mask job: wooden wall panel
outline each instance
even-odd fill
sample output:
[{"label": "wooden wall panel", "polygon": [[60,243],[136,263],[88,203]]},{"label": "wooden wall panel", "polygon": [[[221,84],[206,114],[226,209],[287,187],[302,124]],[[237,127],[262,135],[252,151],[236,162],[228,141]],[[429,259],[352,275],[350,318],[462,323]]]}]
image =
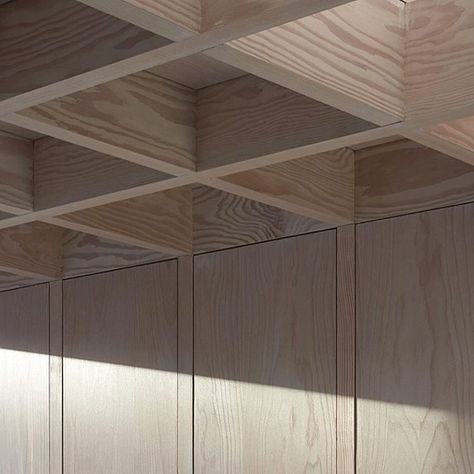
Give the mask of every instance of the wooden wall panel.
[{"label": "wooden wall panel", "polygon": [[336,473],[336,299],[336,236],[334,230],[316,234],[195,257],[195,473],[282,473],[315,472],[327,474]]},{"label": "wooden wall panel", "polygon": [[474,317],[474,204],[359,225],[357,233],[357,351],[358,443],[357,452],[359,472],[365,474],[434,473],[465,474],[474,472]]},{"label": "wooden wall panel", "polygon": [[118,271],[64,282],[64,474],[152,474],[177,472],[177,265],[175,260],[158,264]]},{"label": "wooden wall panel", "polygon": [[0,472],[7,474],[49,474],[49,427],[48,423],[49,409],[49,330],[48,285],[43,285],[2,293],[0,298]]}]

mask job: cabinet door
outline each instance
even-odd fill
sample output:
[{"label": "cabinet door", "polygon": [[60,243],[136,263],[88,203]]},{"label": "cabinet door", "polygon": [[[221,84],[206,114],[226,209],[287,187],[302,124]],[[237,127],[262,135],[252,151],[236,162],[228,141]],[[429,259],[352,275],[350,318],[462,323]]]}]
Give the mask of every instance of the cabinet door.
[{"label": "cabinet door", "polygon": [[0,472],[7,474],[47,474],[49,470],[49,330],[48,285],[33,287],[0,293]]},{"label": "cabinet door", "polygon": [[474,204],[360,225],[357,232],[357,320],[358,472],[365,474],[466,474],[474,471]]},{"label": "cabinet door", "polygon": [[241,474],[254,473],[334,473],[336,456],[336,240],[335,231],[261,244],[200,256],[195,259],[195,467],[197,473]]},{"label": "cabinet door", "polygon": [[70,280],[64,283],[64,463],[65,474],[151,474],[176,472],[177,404],[177,269],[174,261]]}]

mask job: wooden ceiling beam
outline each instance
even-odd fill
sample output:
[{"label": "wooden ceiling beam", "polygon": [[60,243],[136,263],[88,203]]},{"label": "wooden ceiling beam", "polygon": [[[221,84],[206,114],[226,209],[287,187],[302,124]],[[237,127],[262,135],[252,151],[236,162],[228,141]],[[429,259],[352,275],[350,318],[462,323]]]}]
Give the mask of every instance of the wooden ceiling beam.
[{"label": "wooden ceiling beam", "polygon": [[33,211],[33,145],[32,141],[4,133],[0,131],[0,211],[16,215],[21,215]]},{"label": "wooden ceiling beam", "polygon": [[0,271],[27,278],[56,279],[62,277],[62,241],[65,229],[37,222],[24,225],[0,230]]},{"label": "wooden ceiling beam", "polygon": [[385,125],[403,120],[404,114],[403,94],[404,90],[404,4],[397,0],[360,0],[245,37],[240,38],[207,52],[208,55],[258,76],[379,125]]},{"label": "wooden ceiling beam", "polygon": [[355,205],[356,221],[360,222],[391,217],[474,201],[474,167],[437,151],[408,140],[402,140],[397,142],[372,147],[355,152],[355,180],[356,184]]},{"label": "wooden ceiling beam", "polygon": [[147,72],[143,72],[89,89],[4,117],[7,122],[84,147],[160,171],[178,176],[187,174],[195,168],[195,97],[194,92],[183,86],[155,76]]},{"label": "wooden ceiling beam", "polygon": [[192,253],[192,194],[189,188],[179,188],[92,208],[44,220],[50,223],[103,238],[176,256]]},{"label": "wooden ceiling beam", "polygon": [[350,150],[345,149],[335,152],[306,157],[257,169],[247,171],[217,179],[212,179],[207,182],[212,187],[269,205],[332,225],[345,225],[354,221],[354,153]]},{"label": "wooden ceiling beam", "polygon": [[405,77],[406,85],[406,115],[408,121],[424,126],[450,121],[474,115],[474,3],[470,0],[417,0],[406,5],[408,22],[407,28]]}]

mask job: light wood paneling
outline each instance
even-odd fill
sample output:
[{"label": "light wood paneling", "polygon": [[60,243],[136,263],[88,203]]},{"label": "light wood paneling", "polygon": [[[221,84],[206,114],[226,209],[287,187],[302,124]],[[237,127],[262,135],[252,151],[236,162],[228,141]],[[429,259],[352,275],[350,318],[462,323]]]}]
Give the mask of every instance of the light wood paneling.
[{"label": "light wood paneling", "polygon": [[356,417],[355,412],[355,353],[356,331],[355,296],[355,250],[355,225],[337,228],[337,418],[337,473],[344,474],[355,474],[355,451],[356,447],[355,430]]},{"label": "light wood paneling", "polygon": [[19,0],[1,6],[0,26],[0,100],[45,86],[162,46],[168,44],[167,40],[72,0]]},{"label": "light wood paneling", "polygon": [[421,145],[408,141],[400,141],[394,143],[374,147],[356,152],[356,221],[363,221],[399,215],[462,203],[474,201],[474,167]]},{"label": "light wood paneling", "polygon": [[195,470],[200,473],[244,473],[307,472],[336,473],[336,467],[336,244],[335,231],[323,233],[195,257]]},{"label": "light wood paneling", "polygon": [[35,210],[45,209],[85,200],[99,196],[108,195],[131,188],[161,181],[167,178],[165,174],[118,159],[78,146],[51,138],[46,137],[34,142],[34,186]]},{"label": "light wood paneling", "polygon": [[177,278],[176,261],[70,280],[64,283],[64,465],[66,474],[128,474],[133,473],[148,474],[177,472]]},{"label": "light wood paneling", "polygon": [[408,29],[406,43],[406,64],[405,68],[406,88],[406,117],[411,120],[429,121],[435,123],[473,115],[474,111],[474,5],[471,0],[417,0],[407,5]]},{"label": "light wood paneling", "polygon": [[397,0],[358,0],[338,7],[236,40],[209,52],[215,58],[230,63],[256,75],[362,118],[381,125],[397,122],[404,117],[404,59],[405,55],[404,32],[404,4]]},{"label": "light wood paneling", "polygon": [[472,376],[474,369],[474,273],[474,204],[364,224],[357,227],[357,354],[358,440],[357,455],[359,472],[368,474],[431,473],[467,474],[474,471],[474,395]]},{"label": "light wood paneling", "polygon": [[29,140],[0,132],[0,210],[9,213],[19,215],[24,214],[33,210],[33,143]]},{"label": "light wood paneling", "polygon": [[34,107],[13,115],[12,122],[57,138],[113,156],[173,174],[182,174],[194,168],[195,152],[195,114],[194,93],[189,89],[156,76],[148,72],[142,72]]},{"label": "light wood paneling", "polygon": [[49,356],[49,331],[48,286],[43,285],[2,293],[0,298],[0,472],[7,474],[49,474]]},{"label": "light wood paneling", "polygon": [[74,230],[87,233],[134,246],[142,247],[171,255],[181,255],[192,252],[192,190],[185,187],[157,193],[80,211],[48,219],[48,222]]},{"label": "light wood paneling", "polygon": [[298,214],[334,225],[351,223],[354,219],[354,153],[350,150],[344,149],[336,152],[310,156],[232,175],[210,181],[211,185],[220,189],[247,197]]},{"label": "light wood paneling", "polygon": [[266,241],[298,234],[302,234],[327,229],[329,225],[245,198],[204,186],[193,187],[193,215],[194,219],[193,246],[194,253],[201,253]]},{"label": "light wood paneling", "polygon": [[[289,153],[293,149],[372,129],[373,125],[272,83],[252,76],[247,76],[198,91],[198,169],[203,170],[226,165],[261,156],[268,156],[268,164],[272,163],[272,155],[282,152]],[[312,153],[307,151],[304,156]]]}]

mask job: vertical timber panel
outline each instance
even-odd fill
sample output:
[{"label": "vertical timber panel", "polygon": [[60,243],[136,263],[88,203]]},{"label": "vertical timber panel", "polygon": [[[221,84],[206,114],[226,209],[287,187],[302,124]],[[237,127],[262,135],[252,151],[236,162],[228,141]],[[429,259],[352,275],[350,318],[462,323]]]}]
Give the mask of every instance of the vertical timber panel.
[{"label": "vertical timber panel", "polygon": [[204,255],[195,259],[195,473],[284,473],[315,472],[327,474],[336,472],[336,237],[334,231],[321,233]]},{"label": "vertical timber panel", "polygon": [[0,472],[7,474],[47,474],[49,470],[49,355],[49,330],[48,285],[43,285],[0,293]]},{"label": "vertical timber panel", "polygon": [[363,224],[357,227],[357,439],[358,472],[366,474],[397,474],[402,473],[425,474],[466,474],[474,471],[474,216],[474,204],[461,206]]},{"label": "vertical timber panel", "polygon": [[62,345],[63,318],[62,309],[62,281],[56,281],[49,284],[49,309],[50,321],[49,323],[50,339],[49,345],[50,349],[50,389],[49,412],[50,417],[49,426],[49,447],[50,451],[49,460],[49,474],[62,474],[63,470],[62,462],[63,436],[63,414],[62,410],[63,406],[63,387],[62,374],[63,370]]},{"label": "vertical timber panel", "polygon": [[338,227],[337,232],[337,474],[354,474],[355,466],[355,336],[355,225]]},{"label": "vertical timber panel", "polygon": [[177,468],[177,268],[176,260],[157,264],[75,279],[64,283],[64,474],[151,474],[176,472]]},{"label": "vertical timber panel", "polygon": [[193,469],[193,348],[194,344],[193,327],[193,256],[185,256],[178,259],[178,396],[178,474],[193,474]]}]

